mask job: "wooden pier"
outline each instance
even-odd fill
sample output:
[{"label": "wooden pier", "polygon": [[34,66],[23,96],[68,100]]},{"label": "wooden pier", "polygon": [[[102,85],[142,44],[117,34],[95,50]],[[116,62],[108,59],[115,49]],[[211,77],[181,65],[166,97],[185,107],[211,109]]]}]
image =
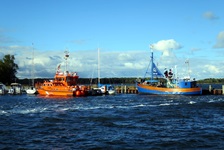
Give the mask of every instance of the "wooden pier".
[{"label": "wooden pier", "polygon": [[128,86],[124,85],[125,86],[117,87],[116,89],[116,93],[125,94],[138,94],[138,92],[137,88],[132,86]]},{"label": "wooden pier", "polygon": [[222,89],[216,89],[212,88],[212,87],[210,84],[208,89],[203,89],[202,94],[203,95],[224,95],[224,85],[222,85]]}]

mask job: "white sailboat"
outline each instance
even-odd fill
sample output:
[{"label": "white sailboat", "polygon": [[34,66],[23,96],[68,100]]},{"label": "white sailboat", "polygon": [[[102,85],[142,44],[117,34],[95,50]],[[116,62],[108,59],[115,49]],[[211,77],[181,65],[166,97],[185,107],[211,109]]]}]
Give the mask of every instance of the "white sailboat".
[{"label": "white sailboat", "polygon": [[36,94],[37,92],[37,91],[34,85],[34,50],[33,48],[32,55],[32,68],[31,72],[32,84],[26,91],[27,94]]},{"label": "white sailboat", "polygon": [[102,94],[111,94],[109,95],[115,94],[115,90],[114,86],[106,84],[106,85],[101,84],[100,81],[100,50],[98,47],[98,89],[100,89]]},{"label": "white sailboat", "polygon": [[115,90],[114,86],[110,85],[107,87],[108,94],[111,95],[115,94],[116,93]]}]

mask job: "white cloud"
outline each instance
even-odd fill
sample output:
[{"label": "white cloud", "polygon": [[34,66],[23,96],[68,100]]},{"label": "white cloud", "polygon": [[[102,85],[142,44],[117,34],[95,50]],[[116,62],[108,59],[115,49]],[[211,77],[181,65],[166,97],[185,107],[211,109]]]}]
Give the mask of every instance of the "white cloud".
[{"label": "white cloud", "polygon": [[203,16],[204,18],[210,20],[215,20],[219,18],[213,13],[214,12],[208,11],[204,13]]},{"label": "white cloud", "polygon": [[178,61],[176,56],[174,52],[172,51],[177,50],[182,48],[182,47],[179,43],[172,39],[168,39],[170,40],[163,40],[159,41],[156,43],[151,44],[150,47],[151,48],[154,50],[156,50],[162,52],[162,54],[159,59],[160,62],[166,62],[166,64],[164,66],[165,68],[169,66],[173,66],[177,64],[178,62],[176,61]]},{"label": "white cloud", "polygon": [[[143,50],[129,51],[122,52],[112,51],[106,51],[102,49],[100,53],[100,75],[103,79],[103,77],[143,77],[147,68],[149,64],[150,58],[150,49]],[[54,50],[54,51],[34,49],[34,60],[35,78],[50,78],[54,77],[54,74],[58,65],[61,64],[61,69],[65,70],[64,50]],[[79,51],[70,51],[70,56],[68,62],[68,71],[78,72],[80,78],[93,78],[97,77],[97,65],[97,54],[97,49],[93,50]],[[171,49],[175,50],[181,48],[180,44],[173,40],[163,40],[153,44],[158,51],[165,52],[167,48],[169,51],[169,57],[161,57],[161,54],[155,51],[154,53],[155,61],[161,71],[165,68],[173,68],[176,64],[178,71],[179,77],[187,76],[187,67],[185,63],[186,58],[176,58]],[[30,74],[32,67],[32,63],[31,59],[32,53],[32,46],[12,46],[10,47],[4,47],[3,50],[0,46],[0,53],[6,54],[11,54],[15,55],[16,62],[19,67],[17,77],[22,78],[30,78]],[[206,58],[196,59],[192,58],[190,61],[190,68],[191,76],[197,79],[201,79],[211,77],[222,77],[224,68],[221,67],[224,65],[219,62],[211,62],[211,60],[206,60]],[[202,68],[202,64],[204,65]]]},{"label": "white cloud", "polygon": [[134,67],[133,63],[129,62],[125,63],[124,62],[124,66],[129,68],[133,68]]},{"label": "white cloud", "polygon": [[153,50],[157,50],[162,52],[162,56],[165,57],[175,56],[172,51],[175,50],[182,48],[182,47],[179,43],[172,39],[168,39],[170,40],[163,40],[159,41],[156,43],[150,45],[150,46]]},{"label": "white cloud", "polygon": [[212,47],[217,48],[224,48],[224,31],[221,31],[217,36],[217,40],[215,45]]},{"label": "white cloud", "polygon": [[179,43],[172,39],[168,39],[170,40],[163,40],[159,41],[156,43],[152,44],[153,49],[155,50],[164,51],[169,50],[173,50],[180,49],[182,47]]},{"label": "white cloud", "polygon": [[125,60],[129,59],[129,60],[133,59],[131,55],[127,53],[120,53],[118,56],[118,60],[122,60],[120,61]]},{"label": "white cloud", "polygon": [[219,68],[213,65],[204,65],[204,69],[206,69],[206,72],[209,72],[215,74],[221,73],[220,72]]},{"label": "white cloud", "polygon": [[124,67],[131,69],[143,69],[147,67],[143,66],[139,63],[125,62],[124,65]]}]

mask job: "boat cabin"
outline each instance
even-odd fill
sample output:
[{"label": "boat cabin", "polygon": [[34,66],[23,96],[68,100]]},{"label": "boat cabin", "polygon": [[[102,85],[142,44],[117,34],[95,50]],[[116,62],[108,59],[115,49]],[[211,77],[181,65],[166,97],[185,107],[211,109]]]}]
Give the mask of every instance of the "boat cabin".
[{"label": "boat cabin", "polygon": [[197,87],[197,82],[195,81],[193,81],[181,79],[180,81],[179,79],[177,86],[181,88],[193,88]]},{"label": "boat cabin", "polygon": [[8,92],[10,94],[22,94],[22,85],[18,83],[11,83],[11,85],[9,86],[11,86]]},{"label": "boat cabin", "polygon": [[64,72],[61,72],[55,75],[54,80],[54,82],[52,83],[57,84],[63,84],[67,86],[72,86],[77,85],[77,81],[79,77],[77,74],[78,73],[69,73],[67,70],[66,72],[62,73]]}]

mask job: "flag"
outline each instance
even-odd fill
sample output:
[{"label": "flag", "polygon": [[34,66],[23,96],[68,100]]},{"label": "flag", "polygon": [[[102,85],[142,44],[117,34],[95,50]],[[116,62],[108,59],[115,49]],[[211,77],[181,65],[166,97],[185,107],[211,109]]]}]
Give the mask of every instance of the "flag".
[{"label": "flag", "polygon": [[152,68],[153,66],[153,74],[157,76],[163,77],[163,75],[160,71],[155,64],[154,62]]}]

